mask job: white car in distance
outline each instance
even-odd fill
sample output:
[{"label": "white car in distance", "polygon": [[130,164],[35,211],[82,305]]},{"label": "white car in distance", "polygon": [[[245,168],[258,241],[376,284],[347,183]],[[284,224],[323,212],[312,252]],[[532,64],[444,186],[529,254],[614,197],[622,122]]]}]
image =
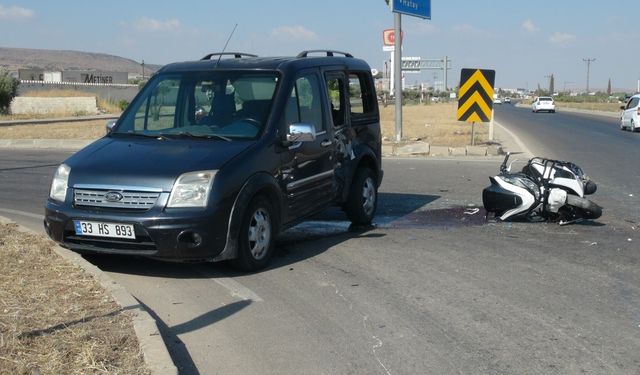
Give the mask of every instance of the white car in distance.
[{"label": "white car in distance", "polygon": [[621,119],[621,124],[620,126],[621,130],[629,130],[634,132],[640,129],[640,94],[636,94],[630,98],[625,106],[621,106],[620,109],[622,110]]},{"label": "white car in distance", "polygon": [[555,103],[552,97],[546,97],[542,96],[537,98],[536,98],[532,104],[532,111],[536,113],[541,111],[545,111],[553,113],[555,113],[556,108]]}]

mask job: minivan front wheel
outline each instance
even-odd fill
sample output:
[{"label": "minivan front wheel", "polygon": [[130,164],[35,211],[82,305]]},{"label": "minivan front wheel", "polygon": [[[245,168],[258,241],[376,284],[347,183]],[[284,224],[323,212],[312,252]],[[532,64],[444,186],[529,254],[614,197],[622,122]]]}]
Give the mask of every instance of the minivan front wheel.
[{"label": "minivan front wheel", "polygon": [[378,195],[374,175],[371,169],[365,167],[357,170],[351,185],[349,195],[345,207],[345,211],[350,221],[356,225],[365,225],[370,224],[374,217],[377,206],[377,201]]},{"label": "minivan front wheel", "polygon": [[263,268],[268,262],[273,254],[275,231],[276,226],[274,212],[272,205],[267,199],[261,196],[257,196],[251,202],[243,218],[238,241],[238,257],[235,261],[236,266],[241,269],[247,271],[254,271]]}]

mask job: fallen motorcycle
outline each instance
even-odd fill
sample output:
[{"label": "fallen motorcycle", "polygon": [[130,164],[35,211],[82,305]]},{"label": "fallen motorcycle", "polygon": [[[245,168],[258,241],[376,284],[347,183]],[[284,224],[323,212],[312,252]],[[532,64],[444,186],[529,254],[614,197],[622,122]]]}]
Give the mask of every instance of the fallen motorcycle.
[{"label": "fallen motorcycle", "polygon": [[530,159],[521,172],[511,173],[511,164],[507,165],[508,160],[512,153],[507,153],[500,167],[500,174],[489,178],[492,184],[483,190],[483,204],[487,213],[492,213],[501,221],[519,220],[540,221],[555,221],[562,225],[573,223],[586,219],[596,219],[602,215],[602,208],[583,196],[593,194],[597,188],[596,184],[584,174],[581,168],[573,163],[537,157]]}]

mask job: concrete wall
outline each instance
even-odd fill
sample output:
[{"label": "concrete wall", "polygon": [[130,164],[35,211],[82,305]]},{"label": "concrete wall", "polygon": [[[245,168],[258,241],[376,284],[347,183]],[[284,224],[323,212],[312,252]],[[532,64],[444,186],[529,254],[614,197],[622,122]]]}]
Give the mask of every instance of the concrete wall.
[{"label": "concrete wall", "polygon": [[71,83],[54,83],[35,81],[21,81],[21,82],[18,88],[18,96],[30,91],[70,90],[85,92],[94,94],[99,97],[116,102],[123,100],[130,102],[139,90],[137,85],[115,85],[93,84]]},{"label": "concrete wall", "polygon": [[54,113],[59,114],[63,113],[71,115],[76,115],[80,114],[93,115],[98,112],[97,105],[95,97],[55,97],[51,98],[45,97],[15,97],[11,104],[10,108],[11,114],[49,114]]}]

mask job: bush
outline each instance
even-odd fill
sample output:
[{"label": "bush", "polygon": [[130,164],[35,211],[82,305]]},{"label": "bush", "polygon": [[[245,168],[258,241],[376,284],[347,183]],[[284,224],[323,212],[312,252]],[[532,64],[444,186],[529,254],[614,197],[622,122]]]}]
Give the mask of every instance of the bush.
[{"label": "bush", "polygon": [[124,111],[127,107],[129,104],[130,103],[126,100],[123,99],[119,101],[118,102],[117,104],[120,109],[120,110]]},{"label": "bush", "polygon": [[19,83],[19,81],[13,77],[9,75],[8,71],[0,68],[0,113],[8,113],[10,104],[14,97],[16,96]]}]

